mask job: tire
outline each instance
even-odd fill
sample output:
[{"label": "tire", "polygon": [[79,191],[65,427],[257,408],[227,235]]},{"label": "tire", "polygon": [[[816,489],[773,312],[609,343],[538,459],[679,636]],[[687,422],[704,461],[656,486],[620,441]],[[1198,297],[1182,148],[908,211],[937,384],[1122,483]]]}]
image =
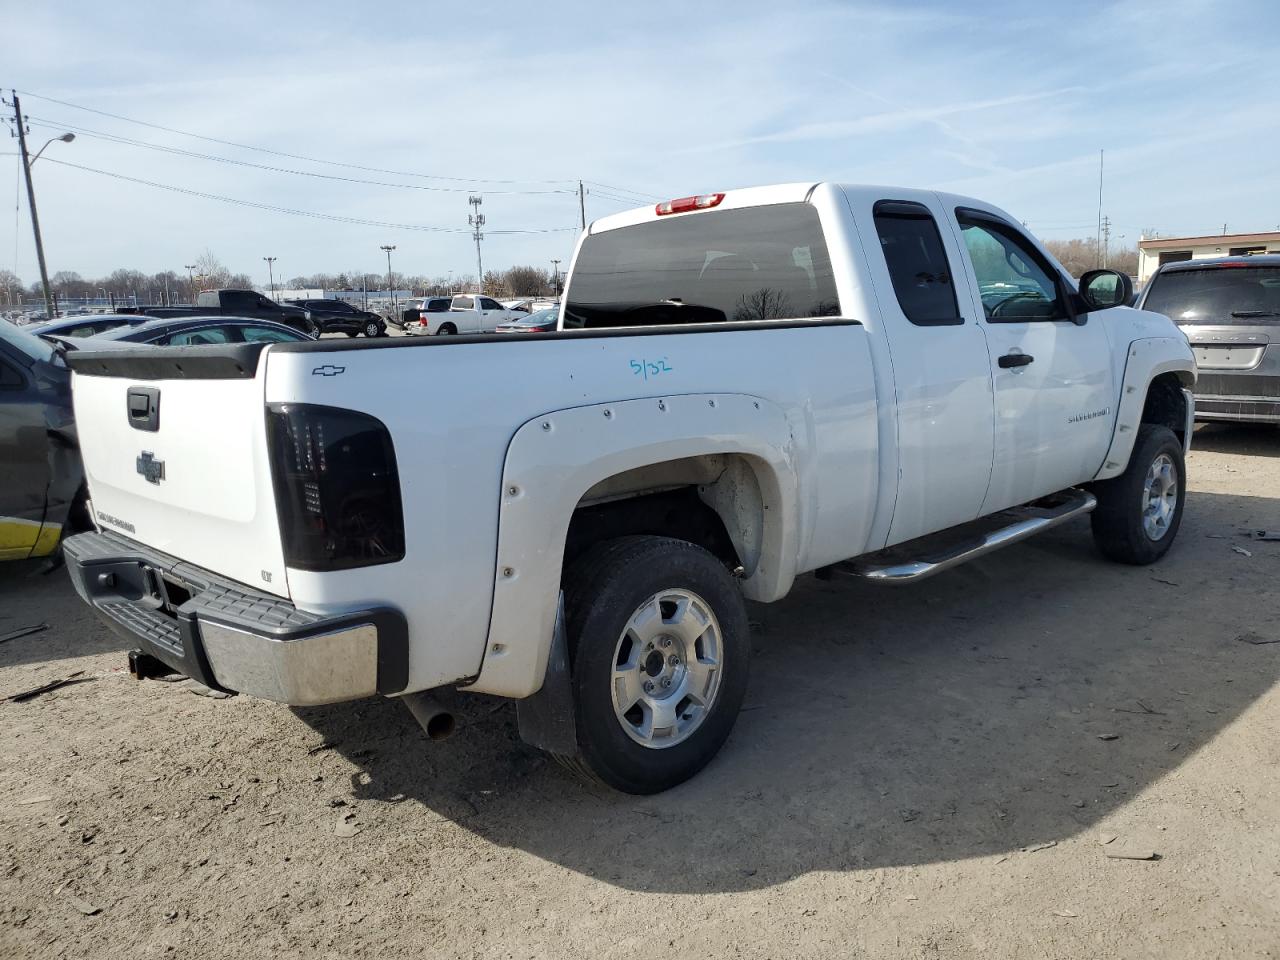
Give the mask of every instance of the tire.
[{"label": "tire", "polygon": [[350,338],[355,338],[359,335],[359,331],[346,331],[346,335]]},{"label": "tire", "polygon": [[319,325],[314,321],[307,321],[305,328],[305,332],[312,337],[318,339],[323,331]]},{"label": "tire", "polygon": [[[705,549],[681,540],[648,536],[620,538],[597,545],[576,561],[566,578],[566,616],[579,753],[568,764],[622,793],[650,794],[666,790],[692,777],[715,756],[732,730],[747,687],[750,652],[747,617],[739,586],[724,565]],[[621,659],[635,666],[617,671]]]},{"label": "tire", "polygon": [[370,320],[365,323],[363,328],[363,332],[366,337],[373,338],[381,335],[384,329],[377,321]]},{"label": "tire", "polygon": [[441,325],[437,331],[437,335],[455,335],[457,332],[456,327],[451,323],[446,323]]},{"label": "tire", "polygon": [[1186,478],[1182,447],[1169,427],[1143,423],[1139,428],[1130,460],[1124,472],[1115,478],[1095,483],[1092,489],[1099,502],[1091,517],[1094,539],[1101,552],[1112,561],[1136,565],[1150,564],[1160,559],[1171,547],[1180,526],[1186,494]]}]

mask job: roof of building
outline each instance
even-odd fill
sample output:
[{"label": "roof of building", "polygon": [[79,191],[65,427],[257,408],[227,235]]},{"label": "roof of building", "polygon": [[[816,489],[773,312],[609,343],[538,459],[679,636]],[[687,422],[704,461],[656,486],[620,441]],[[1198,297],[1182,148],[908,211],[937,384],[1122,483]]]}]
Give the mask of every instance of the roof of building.
[{"label": "roof of building", "polygon": [[1187,247],[1216,246],[1236,246],[1246,244],[1260,244],[1280,242],[1280,231],[1257,233],[1229,234],[1173,238],[1162,237],[1141,239],[1137,245],[1142,249],[1165,249]]},{"label": "roof of building", "polygon": [[1217,267],[1280,267],[1280,254],[1255,254],[1246,256],[1229,256],[1178,261],[1164,264],[1159,270],[1163,273],[1180,271],[1213,269]]}]

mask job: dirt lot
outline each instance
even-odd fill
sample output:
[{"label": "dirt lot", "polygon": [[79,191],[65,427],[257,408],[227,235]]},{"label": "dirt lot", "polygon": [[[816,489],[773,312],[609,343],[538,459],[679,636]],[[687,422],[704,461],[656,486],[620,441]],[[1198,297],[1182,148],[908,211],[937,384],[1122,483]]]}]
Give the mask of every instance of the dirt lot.
[{"label": "dirt lot", "polygon": [[[77,670],[93,679],[22,703],[0,702],[0,956],[7,957],[764,957],[1275,957],[1280,955],[1280,649],[1280,630],[1280,542],[1249,541],[1240,530],[1280,527],[1280,431],[1211,427],[1198,432],[1186,518],[1175,550],[1156,569],[1110,567],[1095,555],[1083,521],[910,590],[804,579],[786,602],[753,609],[757,658],[746,708],[725,751],[701,777],[663,796],[639,799],[589,790],[517,739],[511,707],[475,698],[452,741],[427,744],[401,704],[378,700],[298,711],[245,697],[211,700],[173,683],[130,681],[123,648],[78,602],[64,575],[11,566],[0,572],[0,632],[46,620],[51,630],[0,645],[0,697]],[[1157,855],[1154,860],[1112,859],[1115,851]]]}]

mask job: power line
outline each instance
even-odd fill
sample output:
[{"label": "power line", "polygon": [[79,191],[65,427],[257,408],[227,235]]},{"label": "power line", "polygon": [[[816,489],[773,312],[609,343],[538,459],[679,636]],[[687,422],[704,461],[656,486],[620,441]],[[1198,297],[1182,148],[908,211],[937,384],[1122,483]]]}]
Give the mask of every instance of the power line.
[{"label": "power line", "polygon": [[652,200],[661,200],[662,198],[656,195],[649,194],[627,188],[618,187],[596,181],[587,180],[583,181],[595,187],[599,187],[617,194],[629,194],[643,199]]},{"label": "power line", "polygon": [[[224,196],[133,177],[52,158],[44,157],[45,162],[168,191],[267,211],[345,223],[424,232],[457,234],[470,232],[459,228],[381,221],[302,210]],[[524,234],[542,234],[560,232],[577,232],[577,226],[564,228],[512,229],[492,231],[495,235]]]},{"label": "power line", "polygon": [[[31,125],[48,129],[71,130],[81,136],[154,150],[160,152],[280,173],[358,184],[433,192],[470,193],[471,189],[464,187],[447,187],[377,181],[274,166],[191,151],[138,140],[113,134],[96,131],[55,120],[28,116]],[[573,194],[577,191],[565,189],[522,190],[499,189],[485,191],[490,193],[531,195],[536,194]]]},{"label": "power line", "polygon": [[572,182],[568,180],[508,180],[435,175],[373,167],[345,162],[320,159],[198,134],[145,121],[25,91],[18,91],[22,95],[76,109],[174,134],[232,147],[304,161],[373,172],[425,179],[447,180],[463,183],[487,183],[517,184],[521,183],[566,184]]}]

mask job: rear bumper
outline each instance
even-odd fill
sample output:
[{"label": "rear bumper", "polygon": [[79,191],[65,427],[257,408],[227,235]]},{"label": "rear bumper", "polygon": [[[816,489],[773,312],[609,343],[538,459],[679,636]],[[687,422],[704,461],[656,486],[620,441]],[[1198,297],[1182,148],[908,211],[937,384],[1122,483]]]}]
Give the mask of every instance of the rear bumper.
[{"label": "rear bumper", "polygon": [[402,692],[407,681],[407,624],[401,612],[386,607],[324,615],[301,611],[283,599],[253,590],[113,533],[80,533],[63,542],[68,569],[77,592],[112,630],[176,670],[211,687],[296,705],[313,705]]},{"label": "rear bumper", "polygon": [[1195,402],[1195,418],[1199,421],[1218,421],[1280,423],[1280,399],[1260,397],[1229,397],[1197,396]]}]

